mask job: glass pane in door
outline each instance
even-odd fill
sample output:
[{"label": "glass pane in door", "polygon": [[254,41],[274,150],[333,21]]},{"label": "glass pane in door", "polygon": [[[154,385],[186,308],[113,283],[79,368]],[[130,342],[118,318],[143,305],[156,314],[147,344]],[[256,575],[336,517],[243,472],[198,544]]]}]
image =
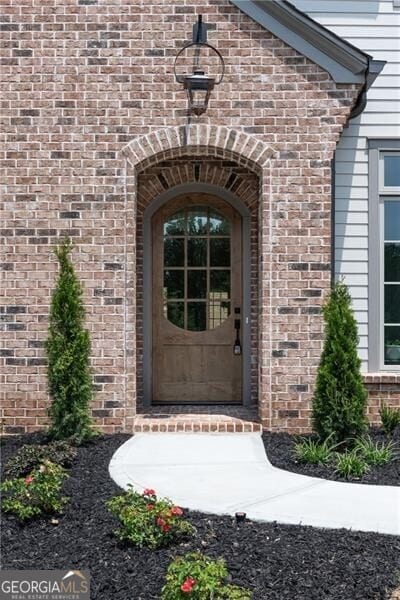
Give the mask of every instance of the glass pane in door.
[{"label": "glass pane in door", "polygon": [[220,326],[231,315],[231,240],[230,236],[231,224],[227,218],[214,209],[204,206],[187,207],[168,217],[164,224],[164,316],[173,324],[191,331],[202,331]]}]

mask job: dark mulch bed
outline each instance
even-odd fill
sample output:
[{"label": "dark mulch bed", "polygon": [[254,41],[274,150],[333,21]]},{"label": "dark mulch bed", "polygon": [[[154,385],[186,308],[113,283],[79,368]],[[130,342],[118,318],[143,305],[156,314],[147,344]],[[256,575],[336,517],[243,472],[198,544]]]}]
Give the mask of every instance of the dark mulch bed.
[{"label": "dark mulch bed", "polygon": [[[320,465],[304,464],[297,461],[293,454],[293,450],[294,444],[299,437],[285,433],[273,433],[265,432],[262,436],[267,454],[270,461],[273,465],[282,469],[310,476],[339,481],[349,481],[340,477],[335,471],[334,466],[330,465]],[[389,439],[381,429],[370,429],[369,434],[374,442],[386,442],[390,439],[397,445],[396,458],[388,464],[377,467],[373,467],[370,472],[365,474],[361,478],[351,480],[358,483],[385,485],[400,485],[400,430],[399,427]]]},{"label": "dark mulch bed", "polygon": [[[153,552],[148,550],[131,548],[117,541],[112,534],[115,525],[114,518],[104,509],[104,502],[119,490],[107,474],[108,463],[114,451],[129,436],[117,435],[102,438],[95,443],[80,449],[65,490],[71,501],[58,526],[52,526],[45,519],[22,526],[10,516],[3,517],[2,528],[3,546],[2,551],[3,568],[26,569],[80,568],[90,570],[91,578],[92,598],[98,600],[158,600],[167,565],[174,556],[190,550],[200,549],[215,557],[222,556],[226,558],[235,583],[251,588],[254,592],[254,600],[325,600],[387,599],[400,577],[400,537],[350,532],[343,530],[324,530],[307,527],[248,522],[237,528],[231,518],[188,512],[188,516],[198,529],[198,536],[188,543]],[[2,448],[5,461],[21,443],[41,439],[25,436],[8,441]]]}]

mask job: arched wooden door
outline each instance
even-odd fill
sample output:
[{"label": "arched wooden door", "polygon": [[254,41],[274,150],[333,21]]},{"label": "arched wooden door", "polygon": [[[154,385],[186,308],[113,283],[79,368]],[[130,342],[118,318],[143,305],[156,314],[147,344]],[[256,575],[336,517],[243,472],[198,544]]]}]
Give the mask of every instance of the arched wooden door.
[{"label": "arched wooden door", "polygon": [[177,197],[160,208],[152,217],[152,262],[153,266],[152,283],[152,391],[153,403],[242,403],[242,359],[241,336],[242,290],[242,220],[240,214],[229,204],[218,197],[207,194],[193,193]]}]

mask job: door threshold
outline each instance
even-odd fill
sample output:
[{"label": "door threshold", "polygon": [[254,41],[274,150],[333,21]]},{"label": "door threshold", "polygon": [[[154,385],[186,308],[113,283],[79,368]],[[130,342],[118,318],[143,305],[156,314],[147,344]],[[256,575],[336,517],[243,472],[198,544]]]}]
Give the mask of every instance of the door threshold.
[{"label": "door threshold", "polygon": [[180,406],[185,407],[208,406],[219,407],[230,406],[239,406],[244,407],[243,402],[224,402],[198,401],[194,402],[194,401],[189,402],[175,401],[155,401],[150,403],[150,407],[157,406],[157,407],[164,406]]}]

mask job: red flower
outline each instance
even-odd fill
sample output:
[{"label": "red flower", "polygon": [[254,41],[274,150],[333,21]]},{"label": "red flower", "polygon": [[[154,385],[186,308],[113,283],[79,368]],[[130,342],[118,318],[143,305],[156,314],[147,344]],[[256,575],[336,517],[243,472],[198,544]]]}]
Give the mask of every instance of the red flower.
[{"label": "red flower", "polygon": [[159,517],[156,519],[156,523],[159,528],[165,533],[166,533],[171,529],[171,525],[166,522],[164,518],[160,517]]},{"label": "red flower", "polygon": [[148,488],[144,489],[142,496],[156,496],[156,494],[155,490]]},{"label": "red flower", "polygon": [[153,504],[147,504],[146,507],[147,510],[150,511],[154,509],[155,505]]},{"label": "red flower", "polygon": [[183,510],[179,507],[178,506],[174,506],[170,509],[169,514],[170,512],[170,516],[180,516],[183,514]]},{"label": "red flower", "polygon": [[190,577],[187,577],[183,584],[180,587],[181,591],[185,593],[191,593],[196,583],[196,580]]},{"label": "red flower", "polygon": [[166,525],[166,522],[163,518],[159,517],[158,517],[156,521],[157,527],[158,525],[161,529],[162,528]]},{"label": "red flower", "polygon": [[24,482],[26,485],[30,485],[33,481],[33,479],[34,479],[32,475],[27,476],[24,480]]}]

